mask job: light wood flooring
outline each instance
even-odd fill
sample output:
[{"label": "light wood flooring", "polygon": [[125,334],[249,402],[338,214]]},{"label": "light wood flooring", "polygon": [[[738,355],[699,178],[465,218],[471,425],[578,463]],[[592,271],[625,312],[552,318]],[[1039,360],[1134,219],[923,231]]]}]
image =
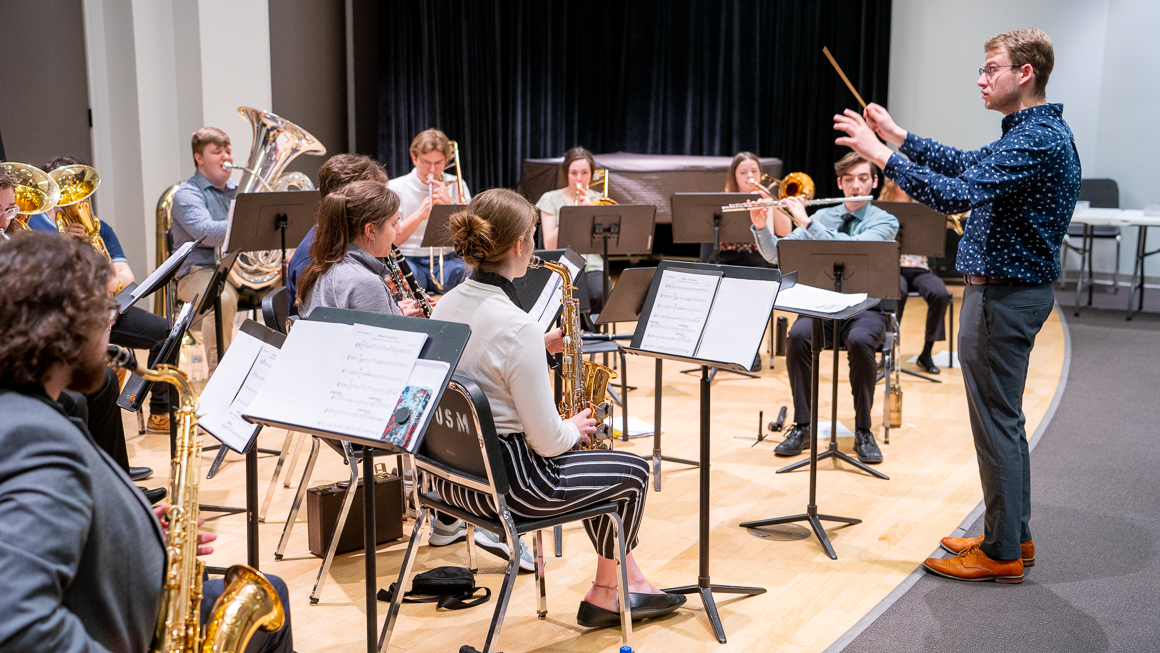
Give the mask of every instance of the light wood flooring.
[{"label": "light wood flooring", "polygon": [[[808,495],[808,472],[773,474],[789,460],[773,456],[779,435],[753,447],[761,409],[768,423],[791,400],[782,357],[770,371],[767,349],[763,348],[764,369],[756,381],[722,373],[713,384],[711,574],[714,583],[763,586],[768,592],[750,599],[718,594],[718,606],[728,638],[726,645],[716,643],[698,597],[669,618],[636,625],[634,645],[637,651],[821,651],[898,585],[982,499],[960,371],[944,369],[938,385],[904,375],[904,427],[894,431],[879,469],[892,478],[886,482],[825,460],[819,467],[818,504],[821,512],[863,519],[857,526],[827,525],[839,558],[832,562],[804,526],[784,526],[757,535],[737,526],[742,521],[804,512]],[[337,557],[318,606],[307,602],[321,561],[307,551],[306,510],[301,513],[283,561],[272,558],[295,490],[279,485],[266,522],[261,525],[261,570],[281,577],[290,585],[295,648],[302,653],[366,650],[362,552]],[[609,651],[619,647],[619,629],[586,631],[575,624],[575,611],[593,576],[596,559],[580,524],[565,528],[565,557],[548,557],[548,619],[537,620],[531,574],[519,576],[500,639],[501,651]],[[697,583],[698,470],[666,462],[662,492],[650,492],[636,557],[649,578],[660,588]],[[438,613],[432,605],[404,605],[391,649],[403,651],[457,651],[462,643],[482,648],[495,600],[475,609]],[[698,457],[698,377],[679,373],[683,365],[669,362],[664,365],[664,453],[684,458]],[[1028,434],[1038,426],[1056,391],[1064,358],[1064,334],[1054,313],[1037,339],[1025,396]],[[167,483],[167,437],[136,434],[135,420],[125,416],[133,465],[150,465],[158,474],[144,484],[152,488]],[[200,485],[204,503],[244,505],[244,462],[232,453],[217,477]],[[220,534],[210,565],[226,565],[246,559],[243,516],[209,518],[207,528]],[[652,423],[654,359],[628,357],[631,414]],[[926,304],[913,297],[902,328],[904,360],[920,352]],[[440,548],[420,547],[415,570],[468,563],[465,544]],[[381,546],[377,552],[380,588],[394,580],[403,555],[405,540]],[[340,457],[324,447],[310,483],[316,486],[349,476]],[[480,551],[478,583],[499,591],[503,562]],[[854,424],[844,360],[840,365],[839,417],[849,428]],[[821,414],[829,416],[830,352],[825,352],[821,377]],[[273,469],[274,457],[260,458],[259,491],[263,497]],[[262,447],[281,448],[285,432],[267,429],[260,437]],[[647,457],[653,448],[651,436],[620,447]],[[875,397],[875,430],[881,444],[881,385]],[[292,474],[296,487],[308,446]],[[852,454],[852,438],[839,439],[842,450]],[[387,605],[379,603],[380,624]]]}]

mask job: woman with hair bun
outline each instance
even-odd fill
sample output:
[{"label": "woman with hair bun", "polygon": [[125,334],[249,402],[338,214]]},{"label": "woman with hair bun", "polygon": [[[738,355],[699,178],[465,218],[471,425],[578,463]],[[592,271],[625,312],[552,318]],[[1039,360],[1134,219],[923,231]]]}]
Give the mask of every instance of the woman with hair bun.
[{"label": "woman with hair bun", "polygon": [[[627,551],[635,550],[646,498],[649,473],[647,462],[635,454],[620,451],[570,450],[578,442],[588,442],[597,425],[588,409],[565,421],[558,414],[551,394],[541,326],[518,306],[513,280],[525,274],[534,251],[533,237],[537,218],[537,209],[514,191],[494,188],[474,197],[465,211],[452,216],[450,226],[456,251],[474,271],[471,277],[441,298],[431,318],[470,325],[472,333],[458,365],[458,371],[475,381],[488,397],[511,484],[507,506],[521,517],[541,518],[574,510],[590,503],[609,500],[617,503]],[[596,577],[578,609],[577,622],[584,627],[614,626],[620,623],[613,523],[607,515],[583,522],[598,555]],[[646,579],[630,552],[626,559],[633,619],[661,616],[672,612],[685,602],[685,596],[661,592]],[[483,497],[435,480],[443,499],[477,515],[494,516],[494,510]]]}]

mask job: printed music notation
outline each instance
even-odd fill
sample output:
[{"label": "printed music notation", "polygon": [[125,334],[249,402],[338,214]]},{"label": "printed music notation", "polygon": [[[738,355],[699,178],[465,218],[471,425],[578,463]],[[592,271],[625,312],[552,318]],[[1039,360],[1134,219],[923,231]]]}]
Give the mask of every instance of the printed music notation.
[{"label": "printed music notation", "polygon": [[199,426],[237,452],[245,450],[257,430],[257,426],[245,421],[242,416],[265,383],[280,352],[277,348],[258,339],[243,331],[238,335],[199,398],[198,413]]},{"label": "printed music notation", "polygon": [[681,356],[690,357],[695,356],[722,274],[703,274],[670,269],[663,272],[641,344],[642,349]]}]

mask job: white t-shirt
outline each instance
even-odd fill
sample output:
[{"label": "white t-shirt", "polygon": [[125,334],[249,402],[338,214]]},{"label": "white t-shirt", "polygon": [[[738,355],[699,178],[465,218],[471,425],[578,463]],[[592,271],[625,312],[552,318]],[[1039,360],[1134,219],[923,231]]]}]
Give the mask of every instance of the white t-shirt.
[{"label": "white t-shirt", "polygon": [[[387,186],[399,195],[401,200],[401,218],[404,219],[419,209],[429,193],[429,184],[419,178],[417,170],[413,168],[408,174],[401,177],[392,178]],[[438,255],[440,248],[445,255],[454,252],[452,247],[434,248],[420,247],[428,222],[423,220],[400,248],[404,256],[427,256],[433,253]],[[470,201],[471,194],[465,181],[463,185],[465,198],[461,202],[458,197],[458,186],[454,175],[445,175],[445,181],[449,195],[453,203],[463,204]]]},{"label": "white t-shirt", "polygon": [[[565,206],[573,206],[573,201],[565,197],[563,188],[545,192],[535,204],[541,211],[555,216],[559,226],[560,209]],[[604,262],[601,254],[585,254],[584,257],[586,261],[585,272],[604,271]],[[589,188],[588,198],[592,203],[601,198],[601,194]]]},{"label": "white t-shirt", "polygon": [[542,456],[549,457],[567,452],[580,437],[576,425],[561,419],[555,406],[545,352],[543,328],[525,312],[514,304],[499,287],[469,279],[443,296],[435,307],[430,319],[468,324],[471,334],[456,370],[478,384],[489,400],[497,434],[524,432],[530,447]]}]

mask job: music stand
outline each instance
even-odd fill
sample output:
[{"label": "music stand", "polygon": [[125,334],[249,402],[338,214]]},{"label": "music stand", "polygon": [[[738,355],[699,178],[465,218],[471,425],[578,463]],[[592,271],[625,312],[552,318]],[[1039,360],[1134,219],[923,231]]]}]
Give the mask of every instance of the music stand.
[{"label": "music stand", "polygon": [[140,285],[133,281],[114,297],[119,305],[119,313],[123,314],[139,300],[166,286],[174,277],[181,265],[193,250],[204,240],[204,236],[194,241],[186,243],[179,248],[151,274]]},{"label": "music stand", "polygon": [[280,249],[282,279],[286,279],[288,262],[286,257],[287,243],[299,244],[315,224],[321,199],[318,190],[297,190],[238,194],[235,201],[222,250],[230,252],[244,252]]},{"label": "music stand", "polygon": [[[897,237],[902,255],[911,255],[939,258],[945,257],[946,247],[947,216],[923,205],[912,202],[884,202],[874,201],[875,206],[893,215],[898,219],[900,226]],[[947,368],[954,368],[953,302],[951,302],[950,319],[946,322],[950,331],[948,337],[949,354]],[[936,383],[943,381],[906,369],[899,369],[903,373]]]},{"label": "music stand", "polygon": [[[555,272],[543,267],[538,268],[529,268],[525,274],[512,282],[516,289],[520,308],[529,313],[544,301],[550,299],[543,296],[548,290],[550,285],[558,276]],[[584,258],[575,252],[568,249],[557,249],[555,250],[537,250],[534,254],[542,260],[556,262],[565,259],[579,270],[578,276],[583,274],[586,262]],[[544,315],[533,315],[533,320],[551,315],[551,320],[543,320],[546,331],[555,322],[562,310],[562,304],[557,300],[554,306],[544,306]],[[578,280],[574,279],[572,283],[576,284]]]},{"label": "music stand", "polygon": [[651,254],[655,222],[656,206],[643,205],[609,205],[565,206],[560,209],[558,239],[558,246],[568,247],[580,254],[600,254],[604,260],[603,281],[603,297],[607,298],[611,292],[611,285],[608,258],[609,254],[633,256]]},{"label": "music stand", "polygon": [[[674,243],[714,243],[713,253],[718,254],[722,242],[754,242],[754,237],[750,229],[752,224],[748,212],[723,212],[722,208],[727,205],[762,198],[758,193],[675,193],[670,196],[673,238]],[[752,379],[760,378],[749,371],[725,370]],[[713,368],[710,372],[710,381],[714,380],[719,369]],[[698,368],[682,370],[682,373],[698,373]]]},{"label": "music stand", "polygon": [[[724,279],[745,279],[779,284],[781,279],[779,270],[669,261],[662,261],[657,268],[638,321],[631,346],[621,348],[628,353],[693,363],[701,366],[699,435],[700,439],[699,568],[697,584],[667,589],[665,592],[700,595],[717,640],[726,644],[724,629],[713,597],[714,592],[749,595],[765,593],[765,588],[717,585],[711,583],[709,570],[710,484],[710,432],[711,412],[709,371],[711,366],[726,369],[744,369],[741,364],[700,358],[652,351],[641,348],[665,271],[671,268],[676,272],[687,271],[720,276]],[[764,314],[761,318],[762,334],[769,315]],[[752,358],[760,344],[760,339],[748,358]]]}]

